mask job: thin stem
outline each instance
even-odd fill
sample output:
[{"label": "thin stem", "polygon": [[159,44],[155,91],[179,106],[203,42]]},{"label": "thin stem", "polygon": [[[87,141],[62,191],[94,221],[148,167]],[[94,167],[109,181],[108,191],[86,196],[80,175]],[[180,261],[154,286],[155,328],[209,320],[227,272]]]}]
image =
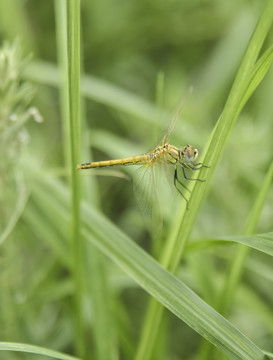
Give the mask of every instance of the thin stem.
[{"label": "thin stem", "polygon": [[82,305],[83,295],[83,239],[80,235],[80,190],[78,173],[76,169],[76,165],[79,159],[80,139],[80,0],[67,0],[67,36],[68,58],[68,75],[69,105],[70,139],[71,154],[71,190],[72,194],[71,203],[71,226],[73,266],[73,271],[75,287],[75,335],[77,354],[84,359],[85,355],[85,347]]}]

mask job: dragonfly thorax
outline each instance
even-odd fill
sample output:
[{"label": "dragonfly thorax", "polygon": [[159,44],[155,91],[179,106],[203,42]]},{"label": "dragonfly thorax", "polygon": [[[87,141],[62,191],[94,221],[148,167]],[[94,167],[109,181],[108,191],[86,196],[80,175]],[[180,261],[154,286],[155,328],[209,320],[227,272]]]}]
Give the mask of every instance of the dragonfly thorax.
[{"label": "dragonfly thorax", "polygon": [[179,163],[181,164],[192,163],[198,156],[198,150],[190,145],[186,145],[183,149],[180,149],[174,146],[167,143],[165,143],[165,144],[156,148],[150,153],[148,154],[152,163],[172,164],[174,165]]}]

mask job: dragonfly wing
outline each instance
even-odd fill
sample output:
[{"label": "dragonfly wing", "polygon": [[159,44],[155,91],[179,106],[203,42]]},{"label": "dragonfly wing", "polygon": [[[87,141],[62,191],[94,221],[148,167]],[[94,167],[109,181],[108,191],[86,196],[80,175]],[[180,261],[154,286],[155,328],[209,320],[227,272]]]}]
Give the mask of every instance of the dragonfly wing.
[{"label": "dragonfly wing", "polygon": [[134,179],[134,191],[139,209],[147,227],[153,235],[159,235],[162,229],[163,222],[163,218],[168,222],[170,221],[172,216],[175,211],[176,203],[174,195],[175,193],[175,188],[173,183],[174,175],[174,166],[162,163],[157,163],[144,165],[136,171]]},{"label": "dragonfly wing", "polygon": [[140,167],[136,172],[134,179],[134,191],[136,198],[137,203],[145,224],[151,233],[155,234],[160,232],[162,227],[162,214],[160,210],[159,201],[159,197],[157,183],[157,171],[158,166],[154,164],[145,164]]},{"label": "dragonfly wing", "polygon": [[169,143],[169,141],[171,137],[176,126],[178,120],[181,114],[184,107],[192,93],[193,89],[192,87],[191,87],[186,95],[179,104],[175,112],[172,116],[172,119],[169,127],[162,139],[161,143],[159,144],[164,144]]}]

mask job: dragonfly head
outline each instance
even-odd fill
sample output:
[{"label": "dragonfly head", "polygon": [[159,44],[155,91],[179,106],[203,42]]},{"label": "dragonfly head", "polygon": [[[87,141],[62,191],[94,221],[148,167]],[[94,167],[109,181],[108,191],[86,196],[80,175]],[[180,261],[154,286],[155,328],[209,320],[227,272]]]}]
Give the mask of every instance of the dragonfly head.
[{"label": "dragonfly head", "polygon": [[197,159],[198,155],[198,150],[192,146],[190,145],[186,145],[184,148],[183,152],[184,154],[184,158],[186,163],[190,163]]}]

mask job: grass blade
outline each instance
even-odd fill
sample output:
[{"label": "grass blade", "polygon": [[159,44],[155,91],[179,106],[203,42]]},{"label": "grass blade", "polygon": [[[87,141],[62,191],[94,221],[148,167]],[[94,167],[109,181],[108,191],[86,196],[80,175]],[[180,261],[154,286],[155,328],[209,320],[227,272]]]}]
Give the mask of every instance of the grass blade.
[{"label": "grass blade", "polygon": [[186,250],[189,251],[200,251],[211,247],[220,246],[225,246],[229,243],[234,245],[234,243],[238,244],[242,244],[257,250],[265,253],[273,257],[273,233],[272,232],[264,234],[246,235],[222,236],[217,238],[205,240],[196,241],[192,241],[187,245]]},{"label": "grass blade", "polygon": [[75,284],[75,334],[77,353],[84,358],[85,348],[83,318],[83,244],[83,240],[80,235],[80,190],[78,173],[76,170],[76,165],[79,161],[80,137],[80,0],[68,0],[67,5],[67,40],[68,68],[67,76],[69,109],[70,139],[71,159],[70,163],[71,167],[71,231],[72,240],[73,272]]},{"label": "grass blade", "polygon": [[45,356],[61,360],[81,360],[77,357],[76,357],[64,354],[60,352],[45,348],[37,346],[35,346],[27,344],[18,343],[4,342],[0,342],[0,351],[13,351],[30,354],[36,354]]},{"label": "grass blade", "polygon": [[[153,123],[154,126],[158,125],[156,121],[157,117],[157,110],[153,105],[134,94],[124,90],[117,86],[93,76],[85,74],[82,79],[81,88],[81,94],[84,96],[97,102],[126,113],[149,122],[149,123]],[[44,61],[33,61],[24,72],[24,78],[37,83],[58,87],[60,84],[60,73],[55,65]]]}]

